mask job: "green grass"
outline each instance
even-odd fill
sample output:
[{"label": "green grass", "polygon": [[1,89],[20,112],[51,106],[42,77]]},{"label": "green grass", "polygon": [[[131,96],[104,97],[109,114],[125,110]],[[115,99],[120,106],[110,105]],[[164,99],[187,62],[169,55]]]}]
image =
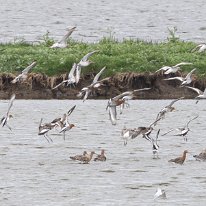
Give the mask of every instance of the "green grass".
[{"label": "green grass", "polygon": [[139,41],[141,40],[129,40],[117,41],[112,37],[108,38],[104,38],[97,43],[93,44],[93,43],[78,42],[70,39],[70,47],[63,49],[52,49],[48,47],[54,42],[46,36],[43,42],[35,45],[25,43],[24,41],[4,44],[0,44],[0,73],[6,72],[9,73],[19,73],[29,64],[34,60],[39,64],[31,71],[37,73],[43,73],[49,75],[49,76],[56,75],[67,72],[71,69],[73,63],[78,61],[86,54],[94,50],[99,50],[99,53],[94,54],[90,59],[95,62],[83,70],[84,73],[98,71],[105,66],[107,67],[104,76],[108,76],[120,72],[126,72],[130,71],[135,72],[153,72],[165,65],[171,66],[183,61],[193,63],[193,65],[181,67],[183,71],[187,72],[194,68],[197,68],[197,73],[201,76],[205,76],[206,70],[206,54],[204,53],[190,52],[196,45],[195,43],[182,41],[175,37],[169,38],[167,42],[158,43]]}]

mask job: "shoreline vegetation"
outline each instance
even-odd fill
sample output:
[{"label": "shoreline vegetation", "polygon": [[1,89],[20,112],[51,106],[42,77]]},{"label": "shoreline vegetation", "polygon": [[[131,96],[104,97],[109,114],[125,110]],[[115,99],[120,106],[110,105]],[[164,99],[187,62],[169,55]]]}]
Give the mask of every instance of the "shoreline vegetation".
[{"label": "shoreline vegetation", "polygon": [[[70,38],[68,42],[68,48],[58,49],[53,49],[49,47],[55,42],[47,34],[43,36],[43,42],[36,44],[27,43],[22,40],[11,43],[0,44],[0,99],[6,99],[10,98],[11,94],[15,93],[18,99],[78,99],[76,96],[83,86],[87,86],[91,83],[94,76],[100,69],[106,66],[106,69],[100,78],[111,77],[110,79],[104,82],[104,86],[99,90],[90,98],[99,99],[109,98],[129,90],[150,87],[150,91],[141,92],[137,98],[140,99],[160,99],[177,98],[181,96],[188,98],[192,98],[196,95],[193,91],[186,88],[180,88],[176,81],[166,81],[162,80],[167,76],[160,73],[153,73],[158,69],[164,66],[170,66],[175,65],[180,62],[191,62],[193,65],[181,66],[181,72],[177,76],[184,75],[194,68],[197,68],[194,79],[191,85],[204,91],[206,76],[206,53],[191,52],[196,47],[196,43],[182,41],[176,37],[174,33],[171,33],[166,42],[157,43],[126,39],[122,41],[118,41],[113,37],[104,38],[97,43],[88,43],[75,41]],[[51,89],[63,80],[67,79],[68,74],[74,62],[78,63],[86,53],[96,50],[100,51],[90,58],[94,62],[87,67],[82,69],[82,75],[79,83],[76,87],[72,87],[61,86],[54,90]],[[17,75],[34,60],[37,61],[36,67],[30,72],[26,81],[22,83],[11,84],[12,79]],[[170,75],[171,77],[176,75]]]}]

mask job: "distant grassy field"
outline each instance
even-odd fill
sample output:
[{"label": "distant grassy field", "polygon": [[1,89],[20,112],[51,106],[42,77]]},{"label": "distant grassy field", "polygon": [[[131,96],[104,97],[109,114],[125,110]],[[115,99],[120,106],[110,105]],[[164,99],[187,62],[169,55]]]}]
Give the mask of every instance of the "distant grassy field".
[{"label": "distant grassy field", "polygon": [[97,43],[92,43],[78,42],[71,39],[69,41],[69,47],[64,49],[52,49],[48,47],[55,41],[45,36],[44,41],[41,43],[33,45],[23,42],[25,41],[4,44],[0,44],[0,73],[6,72],[9,73],[18,73],[34,60],[39,64],[31,71],[37,73],[43,73],[50,76],[68,72],[74,62],[78,63],[84,55],[94,50],[99,50],[99,52],[95,54],[90,58],[95,63],[82,70],[83,72],[96,71],[100,70],[102,67],[106,66],[108,71],[105,71],[104,76],[108,76],[120,72],[126,72],[130,71],[137,72],[153,72],[165,65],[171,66],[183,61],[193,63],[193,65],[182,67],[182,71],[186,72],[194,68],[197,68],[197,75],[206,77],[206,53],[190,52],[197,45],[192,42],[184,42],[175,38],[171,38],[166,42],[158,43],[139,41],[141,40],[130,40],[116,41],[115,38],[104,38]]}]

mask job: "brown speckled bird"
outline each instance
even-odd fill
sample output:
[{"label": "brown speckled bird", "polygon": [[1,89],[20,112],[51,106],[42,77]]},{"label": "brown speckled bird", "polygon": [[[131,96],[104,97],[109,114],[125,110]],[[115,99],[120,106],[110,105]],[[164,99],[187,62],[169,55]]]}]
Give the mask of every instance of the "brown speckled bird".
[{"label": "brown speckled bird", "polygon": [[106,151],[103,149],[102,148],[101,153],[100,155],[96,155],[98,156],[94,158],[94,161],[106,161],[106,157],[104,153]]},{"label": "brown speckled bird", "polygon": [[179,164],[181,164],[181,166],[184,162],[186,158],[186,154],[189,152],[186,150],[184,151],[182,156],[174,159],[169,160],[168,162],[173,162]]}]

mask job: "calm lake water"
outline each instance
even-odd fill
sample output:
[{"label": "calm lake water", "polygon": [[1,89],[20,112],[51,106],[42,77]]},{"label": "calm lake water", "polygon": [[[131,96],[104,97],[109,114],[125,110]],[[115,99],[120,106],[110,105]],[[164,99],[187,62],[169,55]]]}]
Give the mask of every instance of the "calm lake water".
[{"label": "calm lake water", "polygon": [[128,38],[136,38],[155,41],[164,41],[168,35],[168,28],[177,27],[178,31],[177,35],[184,40],[190,40],[198,42],[205,41],[206,31],[206,17],[205,13],[206,9],[206,5],[204,0],[172,0],[174,1],[166,0],[120,0],[116,1],[104,0],[73,0],[51,0],[37,0],[33,1],[21,0],[8,0],[6,1],[0,0],[1,5],[0,10],[0,42],[5,42],[12,41],[16,38],[23,38],[28,41],[39,41],[46,32],[50,31],[50,36],[57,40],[61,38],[65,33],[65,29],[69,27],[77,26],[78,30],[72,34],[72,38],[74,39],[92,42],[96,42],[104,36],[108,36],[112,33],[117,39]]},{"label": "calm lake water", "polygon": [[[154,101],[140,100],[130,101],[130,108],[126,108],[122,115],[118,115],[117,126],[111,125],[106,108],[107,100],[89,100],[85,102],[78,100],[15,100],[11,112],[14,116],[9,125],[13,128],[12,132],[5,128],[1,128],[0,137],[1,141],[0,148],[0,200],[1,206],[11,206],[28,205],[37,206],[41,205],[48,206],[58,205],[65,206],[72,205],[76,206],[85,205],[92,206],[115,205],[129,205],[133,206],[140,205],[163,205],[172,206],[193,205],[204,206],[206,201],[206,183],[205,162],[196,161],[191,154],[197,154],[206,147],[205,128],[205,119],[206,113],[205,102],[201,101],[196,105],[193,100],[183,100],[176,103],[177,111],[170,113],[155,128],[155,132],[160,128],[162,134],[172,128],[184,126],[188,120],[199,113],[199,117],[190,124],[191,131],[188,135],[188,142],[184,141],[182,137],[178,137],[171,134],[159,137],[160,159],[153,159],[151,144],[143,138],[137,138],[128,142],[127,146],[124,146],[120,134],[123,127],[133,128],[140,126],[147,126],[155,119],[158,112],[171,101],[169,100]],[[50,144],[43,137],[37,135],[40,118],[44,117],[44,122],[49,122],[69,110],[75,104],[76,108],[70,117],[70,122],[76,125],[66,136],[66,142],[56,130],[50,131],[50,135],[54,142]],[[99,153],[102,148],[106,150],[107,162],[92,162],[88,164],[80,164],[71,160],[69,156],[80,154],[85,150]],[[170,159],[180,156],[186,148],[191,152],[182,166],[167,162]],[[158,186],[166,190],[167,199],[152,200]],[[8,106],[8,101],[1,100],[0,115],[4,114]]]}]

